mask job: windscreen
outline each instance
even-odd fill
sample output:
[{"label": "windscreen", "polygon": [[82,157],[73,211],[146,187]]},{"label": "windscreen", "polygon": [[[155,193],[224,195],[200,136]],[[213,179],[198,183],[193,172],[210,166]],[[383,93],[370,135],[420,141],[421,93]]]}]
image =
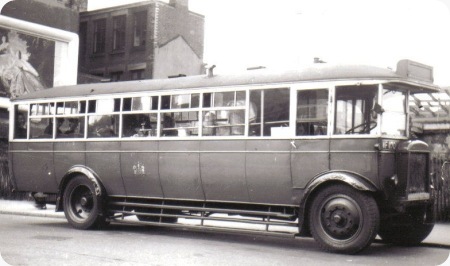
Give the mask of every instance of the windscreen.
[{"label": "windscreen", "polygon": [[401,91],[395,90],[388,87],[385,87],[382,92],[382,107],[383,111],[382,116],[381,134],[388,136],[406,136],[406,119],[407,118],[406,111],[406,93]]}]

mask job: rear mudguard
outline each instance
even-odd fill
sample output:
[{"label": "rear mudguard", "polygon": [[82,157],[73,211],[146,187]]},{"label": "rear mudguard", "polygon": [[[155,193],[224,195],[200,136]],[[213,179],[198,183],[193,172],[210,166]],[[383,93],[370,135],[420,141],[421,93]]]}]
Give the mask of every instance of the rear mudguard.
[{"label": "rear mudguard", "polygon": [[66,172],[59,185],[57,196],[56,207],[56,211],[63,211],[62,204],[62,199],[65,187],[72,177],[77,176],[75,175],[81,174],[87,177],[92,183],[95,189],[96,196],[101,196],[105,193],[98,176],[92,169],[86,166],[82,165],[75,165]]}]

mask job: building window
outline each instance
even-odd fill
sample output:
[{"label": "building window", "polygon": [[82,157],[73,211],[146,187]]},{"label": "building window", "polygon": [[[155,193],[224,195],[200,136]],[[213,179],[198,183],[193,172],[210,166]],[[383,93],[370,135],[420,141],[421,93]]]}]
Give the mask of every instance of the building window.
[{"label": "building window", "polygon": [[105,51],[105,45],[106,25],[106,19],[100,19],[94,21],[94,46],[93,44],[94,51],[93,49],[94,54],[104,53]]},{"label": "building window", "polygon": [[126,22],[125,24],[126,19],[125,15],[121,15],[123,16],[119,16],[113,17],[113,51],[120,51],[124,49],[125,45],[125,32]]},{"label": "building window", "polygon": [[86,49],[87,45],[86,46],[87,34],[87,22],[81,22],[80,25],[79,33],[80,45],[80,49],[79,47],[80,53],[80,58],[85,55],[87,51]]},{"label": "building window", "polygon": [[112,82],[116,82],[122,80],[123,71],[122,73],[122,71],[119,71],[115,72],[111,72],[110,74],[110,78]]},{"label": "building window", "polygon": [[140,80],[144,79],[144,69],[140,69],[138,70],[134,70],[130,71],[131,76],[131,80]]},{"label": "building window", "polygon": [[140,47],[145,46],[146,40],[147,17],[147,11],[142,11],[144,12],[138,12],[134,14],[133,27],[133,47]]}]

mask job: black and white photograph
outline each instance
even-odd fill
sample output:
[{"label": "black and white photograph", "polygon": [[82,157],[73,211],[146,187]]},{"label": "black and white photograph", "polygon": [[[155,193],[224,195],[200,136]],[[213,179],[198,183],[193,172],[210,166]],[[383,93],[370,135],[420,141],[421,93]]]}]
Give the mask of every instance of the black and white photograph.
[{"label": "black and white photograph", "polygon": [[79,0],[0,0],[0,265],[373,265],[450,265],[450,0]]}]

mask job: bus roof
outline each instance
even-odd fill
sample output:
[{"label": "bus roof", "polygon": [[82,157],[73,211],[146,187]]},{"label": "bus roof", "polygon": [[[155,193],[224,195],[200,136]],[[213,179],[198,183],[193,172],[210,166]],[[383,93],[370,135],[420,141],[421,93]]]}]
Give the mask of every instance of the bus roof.
[{"label": "bus roof", "polygon": [[62,86],[35,92],[23,95],[14,100],[43,99],[74,97],[80,97],[98,95],[121,93],[127,93],[151,91],[176,90],[202,88],[210,88],[251,85],[286,84],[301,82],[314,82],[348,80],[378,80],[401,84],[407,84],[416,92],[424,92],[429,93],[439,91],[438,87],[428,82],[423,82],[402,76],[391,70],[377,67],[361,65],[343,65],[315,64],[311,66],[300,70],[295,70],[279,72],[270,72],[265,69],[248,71],[242,74],[226,75],[215,75],[211,77],[205,75],[181,77],[177,78],[114,82],[87,84],[68,86]]}]

